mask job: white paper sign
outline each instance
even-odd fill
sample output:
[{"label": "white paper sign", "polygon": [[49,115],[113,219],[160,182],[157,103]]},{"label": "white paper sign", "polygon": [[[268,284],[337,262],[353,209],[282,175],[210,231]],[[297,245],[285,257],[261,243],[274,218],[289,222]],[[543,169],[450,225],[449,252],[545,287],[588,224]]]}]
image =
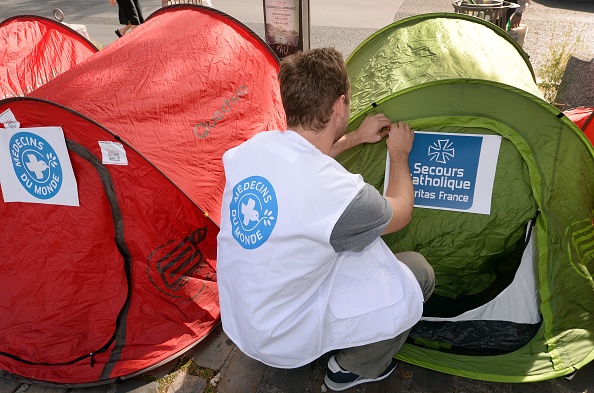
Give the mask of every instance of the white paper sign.
[{"label": "white paper sign", "polygon": [[119,142],[103,141],[99,141],[100,146],[102,154],[102,164],[123,165],[128,165],[127,155],[123,145]]},{"label": "white paper sign", "polygon": [[65,141],[62,127],[37,127],[35,128],[9,129],[0,129],[0,181],[4,202],[22,202],[74,206],[79,206],[77,185]]},{"label": "white paper sign", "polygon": [[5,111],[0,114],[0,123],[2,123],[6,129],[16,129],[20,127],[20,124],[16,119],[14,115],[10,109],[6,109]]},{"label": "white paper sign", "polygon": [[[483,135],[427,132],[416,131],[413,146],[409,156],[409,165],[415,193],[414,206],[426,208],[484,214],[490,214],[493,186],[502,136],[494,135]],[[389,173],[389,162],[387,160],[385,186],[387,186]]]}]

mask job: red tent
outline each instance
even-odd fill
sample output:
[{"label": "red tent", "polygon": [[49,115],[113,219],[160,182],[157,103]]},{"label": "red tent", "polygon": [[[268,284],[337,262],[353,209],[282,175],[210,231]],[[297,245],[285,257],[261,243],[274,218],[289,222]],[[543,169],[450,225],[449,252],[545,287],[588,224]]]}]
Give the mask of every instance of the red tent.
[{"label": "red tent", "polygon": [[97,52],[98,48],[81,35],[69,27],[56,21],[42,17],[25,15],[12,17],[0,22],[0,99],[15,96],[24,96],[53,78],[85,60]]},{"label": "red tent", "polygon": [[578,126],[585,134],[593,145],[594,143],[594,107],[579,107],[570,110],[564,111],[564,114]]},{"label": "red tent", "polygon": [[[67,385],[103,383],[137,374],[184,352],[210,332],[219,320],[218,294],[216,284],[216,239],[224,176],[221,159],[223,152],[263,130],[285,127],[277,79],[278,61],[267,45],[241,23],[211,8],[187,5],[167,7],[153,14],[143,25],[107,47],[82,64],[48,82],[29,97],[0,100],[0,114],[9,108],[23,128],[61,125],[76,178],[80,207],[0,201],[0,226],[10,229],[0,232],[0,258],[0,293],[5,300],[0,308],[0,370],[29,379]],[[129,165],[105,165],[99,142],[122,142]]]},{"label": "red tent", "polygon": [[227,15],[208,7],[181,5],[162,9],[153,14],[142,26],[102,50],[90,61],[63,75],[56,81],[37,90],[32,96],[56,102],[84,114],[117,134],[136,148],[162,171],[166,172],[169,178],[217,223],[219,222],[220,199],[224,185],[224,173],[219,159],[224,151],[260,131],[284,126],[284,114],[277,81],[278,60],[265,43],[243,24]]}]

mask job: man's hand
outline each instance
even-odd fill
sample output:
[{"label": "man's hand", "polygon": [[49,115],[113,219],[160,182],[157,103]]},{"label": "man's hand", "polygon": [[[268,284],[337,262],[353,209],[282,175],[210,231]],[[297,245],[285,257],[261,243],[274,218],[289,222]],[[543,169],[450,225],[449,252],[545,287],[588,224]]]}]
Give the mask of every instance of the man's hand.
[{"label": "man's hand", "polygon": [[512,28],[516,28],[520,26],[521,18],[522,20],[522,15],[517,13],[514,13],[510,19],[510,27]]},{"label": "man's hand", "polygon": [[391,121],[383,114],[377,114],[366,117],[361,124],[358,129],[343,136],[333,145],[329,155],[334,158],[339,154],[351,148],[364,143],[375,143],[380,141],[390,133]]},{"label": "man's hand", "polygon": [[409,124],[401,122],[392,124],[391,128],[389,132],[389,137],[386,141],[387,148],[391,155],[394,154],[398,154],[402,153],[407,155],[410,153],[414,139],[414,133],[411,129]]},{"label": "man's hand", "polygon": [[111,5],[114,6],[116,5],[116,0],[109,0]]},{"label": "man's hand", "polygon": [[357,130],[353,131],[353,134],[357,133],[358,140],[362,143],[375,143],[380,141],[390,133],[391,122],[385,115],[380,113],[365,118]]}]

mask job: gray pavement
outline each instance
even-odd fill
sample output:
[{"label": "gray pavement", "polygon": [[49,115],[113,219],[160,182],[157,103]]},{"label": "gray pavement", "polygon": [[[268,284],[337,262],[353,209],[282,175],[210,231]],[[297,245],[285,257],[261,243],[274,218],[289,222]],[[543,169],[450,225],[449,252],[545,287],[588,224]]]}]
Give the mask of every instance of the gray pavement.
[{"label": "gray pavement", "polygon": [[[244,355],[226,336],[219,325],[217,328],[183,357],[136,377],[106,385],[82,388],[65,388],[49,387],[39,384],[23,383],[0,378],[0,393],[320,393],[328,391],[323,382],[325,370],[329,355],[324,356],[306,366],[289,370],[269,367]],[[362,385],[346,390],[346,393],[549,393],[590,393],[594,391],[594,362],[579,370],[570,381],[564,378],[532,383],[518,384],[487,382],[458,377],[429,370],[401,362],[393,374],[383,381],[371,384]],[[179,364],[186,364],[190,360],[194,363],[192,368],[180,368]]]},{"label": "gray pavement", "polygon": [[[30,384],[0,377],[0,393],[186,393],[285,393],[324,392],[323,378],[328,355],[306,366],[293,370],[282,370],[268,367],[243,355],[218,327],[206,339],[199,343],[184,357],[136,377],[108,385],[82,388],[49,387],[42,384]],[[549,61],[551,51],[576,43],[566,70],[557,100],[567,108],[582,106],[594,106],[594,1],[534,0],[522,19],[529,26],[524,48],[529,55],[538,78],[543,76],[540,70]],[[392,22],[409,16],[431,12],[453,12],[451,0],[310,0],[311,14],[311,47],[334,46],[346,57],[365,39],[376,30]],[[505,393],[589,393],[594,392],[594,361],[577,373],[571,381],[562,378],[554,380],[524,384],[491,383],[452,376],[402,363],[394,374],[380,383],[359,386],[345,392],[475,393],[480,392]],[[51,18],[54,9],[59,8],[64,12],[66,23],[84,26],[92,42],[100,48],[108,46],[117,39],[113,31],[119,27],[116,8],[110,6],[108,0],[0,0],[0,20],[15,15],[32,14]],[[241,21],[262,37],[263,29],[262,0],[213,0],[214,6]],[[160,0],[141,0],[145,15],[149,15],[160,7]],[[195,367],[174,372],[180,360],[193,359]]]}]

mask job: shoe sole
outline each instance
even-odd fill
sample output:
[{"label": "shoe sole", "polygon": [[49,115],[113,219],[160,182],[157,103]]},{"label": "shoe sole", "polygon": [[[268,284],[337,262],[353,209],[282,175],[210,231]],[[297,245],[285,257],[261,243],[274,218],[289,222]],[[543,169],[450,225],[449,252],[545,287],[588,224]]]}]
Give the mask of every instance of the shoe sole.
[{"label": "shoe sole", "polygon": [[394,367],[391,371],[384,375],[375,379],[365,379],[357,380],[347,384],[338,384],[332,381],[325,375],[324,381],[326,385],[330,390],[337,391],[342,391],[350,388],[364,383],[377,382],[382,380],[390,376],[397,367]]}]

